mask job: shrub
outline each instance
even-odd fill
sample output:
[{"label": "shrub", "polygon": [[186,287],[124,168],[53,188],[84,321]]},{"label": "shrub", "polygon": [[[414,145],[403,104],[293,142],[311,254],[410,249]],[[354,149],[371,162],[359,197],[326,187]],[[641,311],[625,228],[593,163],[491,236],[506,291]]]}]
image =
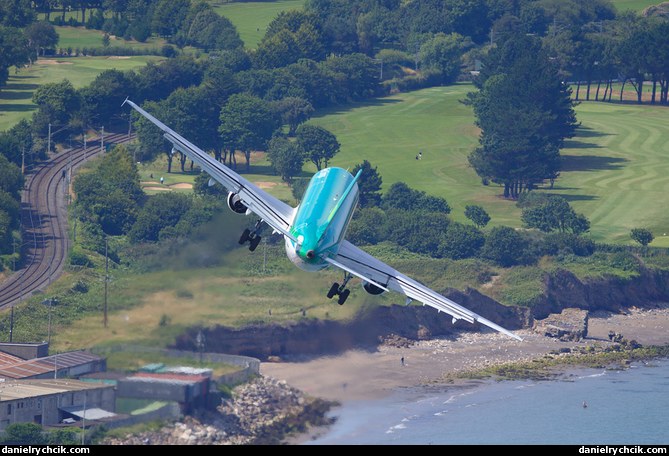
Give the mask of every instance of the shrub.
[{"label": "shrub", "polygon": [[92,261],[88,257],[85,253],[78,251],[74,250],[70,252],[69,259],[69,263],[74,266],[92,267],[93,265]]},{"label": "shrub", "polygon": [[491,260],[500,265],[506,267],[519,263],[523,256],[527,246],[527,242],[522,235],[512,228],[505,226],[500,226],[492,229],[486,238],[485,243],[481,251],[481,256]]},{"label": "shrub", "polygon": [[475,227],[458,223],[451,223],[446,230],[441,242],[439,245],[438,256],[447,257],[453,259],[461,259],[473,257],[477,255],[485,243],[485,238],[482,232]]}]

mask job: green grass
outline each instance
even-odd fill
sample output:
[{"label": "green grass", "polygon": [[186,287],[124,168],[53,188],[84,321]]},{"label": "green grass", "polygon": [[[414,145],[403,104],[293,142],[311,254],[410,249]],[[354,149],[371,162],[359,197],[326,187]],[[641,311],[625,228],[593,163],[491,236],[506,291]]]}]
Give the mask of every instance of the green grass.
[{"label": "green grass", "polygon": [[491,295],[501,302],[507,305],[514,305],[527,307],[531,307],[544,295],[544,291],[545,272],[535,266],[529,267],[518,267],[506,270],[494,287]]},{"label": "green grass", "polygon": [[[56,30],[59,36],[58,48],[62,49],[73,48],[71,49],[82,48],[103,47],[102,40],[105,33],[99,30],[88,29],[81,27],[57,26]],[[126,41],[119,37],[114,37],[110,39],[110,46],[122,46],[136,49],[159,48],[167,42],[164,39],[153,36],[143,43],[132,40]]]},{"label": "green grass", "polygon": [[306,0],[276,0],[269,2],[256,2],[252,1],[246,2],[237,2],[227,3],[219,1],[210,1],[216,12],[230,20],[237,29],[243,42],[247,48],[256,48],[266,31],[268,25],[280,12],[284,11],[301,9]]},{"label": "green grass", "polygon": [[639,12],[649,6],[654,5],[661,3],[661,0],[612,0],[612,2],[618,11],[623,12],[621,11],[631,10]]},{"label": "green grass", "polygon": [[21,68],[18,73],[14,73],[14,68],[10,69],[10,76],[7,84],[0,92],[0,132],[9,129],[20,120],[31,116],[36,107],[31,101],[34,91],[42,84],[57,82],[67,79],[77,88],[81,88],[93,81],[98,74],[105,70],[114,68],[123,71],[144,66],[147,62],[162,60],[162,57],[148,56],[133,56],[120,58],[108,57],[90,57],[43,59],[38,60],[37,64],[27,68]]},{"label": "green grass", "polygon": [[[467,156],[477,144],[478,132],[471,109],[458,102],[473,88],[469,84],[432,88],[390,96],[382,99],[353,105],[350,109],[334,109],[310,121],[328,129],[336,135],[342,146],[341,151],[330,163],[335,166],[351,167],[365,159],[377,166],[386,190],[393,182],[402,181],[417,189],[446,198],[452,208],[454,220],[465,221],[464,209],[467,204],[480,204],[492,217],[491,225],[505,225],[520,227],[520,212],[514,202],[501,198],[501,188],[495,185],[484,186],[467,161]],[[592,102],[583,102],[575,109],[582,127],[562,152],[564,163],[561,175],[550,192],[567,198],[576,210],[585,214],[592,223],[591,234],[594,240],[630,244],[629,232],[632,227],[648,227],[657,236],[651,246],[669,246],[669,215],[662,203],[669,188],[669,109],[657,106]],[[422,160],[414,159],[419,150],[423,152]]]},{"label": "green grass", "polygon": [[204,361],[200,362],[197,354],[195,353],[190,357],[171,357],[158,352],[135,352],[113,351],[104,354],[107,362],[107,369],[116,371],[133,372],[150,363],[161,363],[166,366],[175,367],[187,365],[191,367],[212,369],[214,375],[219,376],[240,370],[240,367],[222,363],[217,363]]}]

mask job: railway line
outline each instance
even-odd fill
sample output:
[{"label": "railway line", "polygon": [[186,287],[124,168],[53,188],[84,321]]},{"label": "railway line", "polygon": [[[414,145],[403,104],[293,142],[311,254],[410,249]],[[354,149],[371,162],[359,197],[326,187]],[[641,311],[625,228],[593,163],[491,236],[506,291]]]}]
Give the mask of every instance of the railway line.
[{"label": "railway line", "polygon": [[[21,203],[22,236],[23,242],[21,249],[22,266],[0,284],[0,309],[14,305],[38,291],[43,291],[49,284],[60,276],[66,262],[70,242],[67,230],[67,208],[70,179],[74,170],[87,161],[103,153],[99,139],[87,142],[87,147],[72,148],[53,155],[47,160],[37,165],[27,177]],[[135,137],[123,133],[115,134],[104,135],[104,144],[119,144],[131,141]]]}]

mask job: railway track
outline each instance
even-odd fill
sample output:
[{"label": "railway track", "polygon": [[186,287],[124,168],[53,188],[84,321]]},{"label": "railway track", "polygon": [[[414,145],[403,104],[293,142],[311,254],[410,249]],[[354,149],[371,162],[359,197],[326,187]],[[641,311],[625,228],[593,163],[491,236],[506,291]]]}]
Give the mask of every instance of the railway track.
[{"label": "railway track", "polygon": [[[67,200],[69,189],[69,174],[86,161],[102,153],[99,139],[88,142],[86,150],[82,147],[66,150],[52,156],[46,161],[37,165],[29,175],[22,195],[21,210],[23,244],[21,248],[22,267],[15,272],[0,284],[0,309],[16,304],[37,291],[42,291],[62,273],[67,257],[70,242],[67,230]],[[118,144],[131,141],[135,137],[125,134],[109,134],[104,137],[105,144]]]}]

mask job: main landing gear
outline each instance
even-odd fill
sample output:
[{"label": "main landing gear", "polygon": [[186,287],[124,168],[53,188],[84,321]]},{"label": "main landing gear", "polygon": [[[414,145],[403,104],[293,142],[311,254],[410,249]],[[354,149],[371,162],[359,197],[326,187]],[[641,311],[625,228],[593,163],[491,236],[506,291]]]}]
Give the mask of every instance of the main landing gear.
[{"label": "main landing gear", "polygon": [[346,288],[347,285],[353,276],[346,271],[344,274],[344,279],[342,284],[335,282],[331,287],[327,294],[327,299],[332,299],[336,295],[338,295],[338,304],[343,305],[347,299],[350,294],[350,290]]},{"label": "main landing gear", "polygon": [[249,250],[252,252],[257,248],[262,238],[259,234],[263,228],[263,224],[262,220],[258,220],[254,226],[253,230],[247,229],[244,230],[239,240],[239,244],[242,245],[249,241]]}]

